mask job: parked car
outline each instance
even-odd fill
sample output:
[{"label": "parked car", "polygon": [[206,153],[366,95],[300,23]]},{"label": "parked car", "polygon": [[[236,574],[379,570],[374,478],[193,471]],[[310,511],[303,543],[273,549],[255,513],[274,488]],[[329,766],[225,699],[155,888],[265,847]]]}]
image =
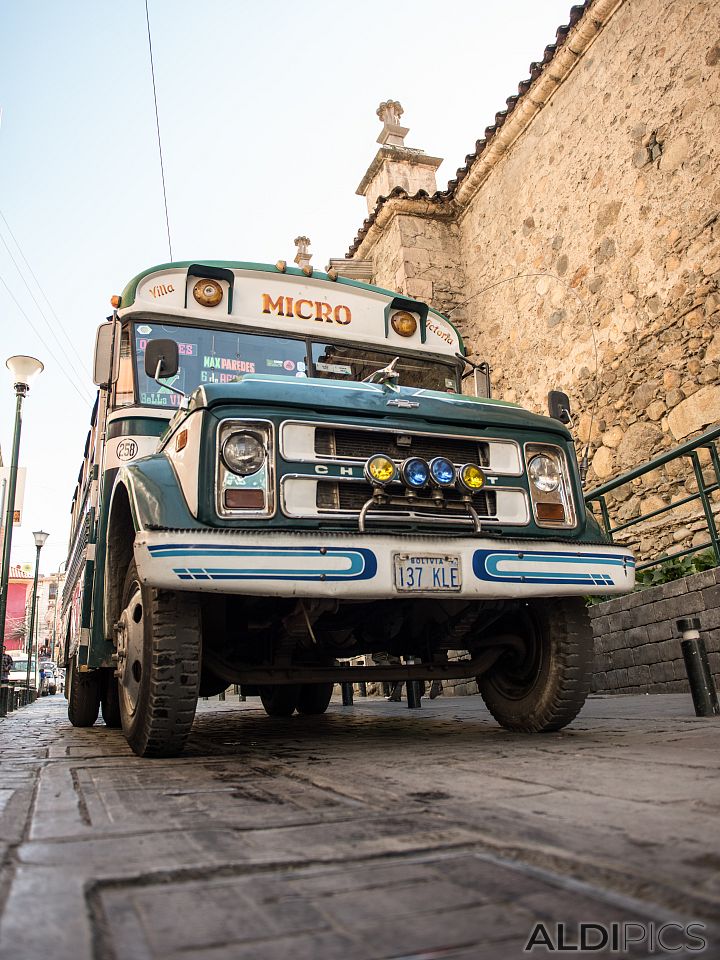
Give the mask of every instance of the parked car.
[{"label": "parked car", "polygon": [[41,661],[39,667],[39,687],[41,695],[54,695],[57,691],[57,666],[51,661]]}]

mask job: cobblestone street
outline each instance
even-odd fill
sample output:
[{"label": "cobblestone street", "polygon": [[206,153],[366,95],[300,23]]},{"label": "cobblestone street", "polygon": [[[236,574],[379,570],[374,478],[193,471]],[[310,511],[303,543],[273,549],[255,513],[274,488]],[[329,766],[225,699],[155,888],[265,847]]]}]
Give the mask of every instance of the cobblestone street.
[{"label": "cobblestone street", "polygon": [[578,720],[566,732],[540,737],[513,736],[495,726],[478,697],[426,699],[420,712],[372,698],[345,709],[336,699],[324,718],[268,719],[255,699],[202,702],[186,754],[178,760],[144,761],[132,755],[119,731],[73,729],[67,721],[63,697],[47,698],[0,721],[3,921],[0,936],[2,958],[265,960],[340,960],[431,957],[500,960],[524,956],[523,949],[536,923],[563,924],[665,921],[706,923],[709,957],[720,956],[712,925],[720,915],[717,746],[719,721],[695,719],[689,696],[592,698]]}]

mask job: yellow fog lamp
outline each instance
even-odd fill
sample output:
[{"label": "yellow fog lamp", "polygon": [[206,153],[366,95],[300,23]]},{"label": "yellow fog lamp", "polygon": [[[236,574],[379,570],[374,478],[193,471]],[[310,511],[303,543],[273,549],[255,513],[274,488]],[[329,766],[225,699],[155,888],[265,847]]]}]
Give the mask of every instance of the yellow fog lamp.
[{"label": "yellow fog lamp", "polygon": [[364,471],[366,479],[372,484],[378,486],[385,486],[397,478],[397,469],[393,461],[384,455],[378,454],[369,458],[365,465]]},{"label": "yellow fog lamp", "polygon": [[414,315],[406,311],[398,311],[391,317],[391,325],[394,331],[401,336],[406,337],[410,337],[417,331],[417,320]]},{"label": "yellow fog lamp", "polygon": [[460,469],[458,473],[458,481],[463,490],[469,493],[477,493],[484,487],[486,479],[483,470],[478,466],[474,464],[465,464]]},{"label": "yellow fog lamp", "polygon": [[193,291],[193,295],[195,299],[200,305],[213,307],[217,305],[223,300],[223,289],[220,283],[212,279],[201,279],[194,284]]}]

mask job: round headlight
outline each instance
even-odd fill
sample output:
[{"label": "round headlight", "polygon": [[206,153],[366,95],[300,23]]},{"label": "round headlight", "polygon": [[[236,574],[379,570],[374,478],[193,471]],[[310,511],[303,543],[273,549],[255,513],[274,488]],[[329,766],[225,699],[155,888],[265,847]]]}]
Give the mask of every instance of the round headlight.
[{"label": "round headlight", "polygon": [[530,461],[529,468],[529,473],[530,479],[536,489],[543,493],[549,493],[558,489],[560,482],[560,472],[557,464],[555,460],[547,456],[541,454],[536,456]]},{"label": "round headlight", "polygon": [[222,446],[222,458],[225,464],[232,472],[241,476],[248,476],[257,472],[264,465],[266,453],[263,443],[255,436],[249,433],[237,432],[227,437]]},{"label": "round headlight", "polygon": [[467,492],[474,493],[479,491],[485,486],[485,475],[482,469],[478,465],[472,464],[466,464],[460,468],[458,476],[459,481],[461,485]]},{"label": "round headlight", "polygon": [[391,317],[391,326],[395,332],[404,337],[410,337],[416,332],[417,326],[417,320],[411,313],[404,311],[398,311]]},{"label": "round headlight", "polygon": [[385,486],[394,480],[398,474],[394,462],[384,455],[375,455],[367,461],[365,468],[365,475],[367,480],[376,485]]},{"label": "round headlight", "polygon": [[444,457],[435,457],[429,464],[430,471],[433,482],[439,486],[444,487],[451,486],[455,481],[456,477],[456,473],[454,465],[450,460]]},{"label": "round headlight", "polygon": [[427,462],[420,458],[416,457],[411,457],[404,461],[401,467],[401,477],[406,486],[415,489],[420,489],[428,484],[430,477],[430,470]]},{"label": "round headlight", "polygon": [[218,281],[211,279],[203,279],[196,282],[193,288],[193,296],[198,303],[205,306],[215,306],[220,303],[223,298],[223,289]]}]

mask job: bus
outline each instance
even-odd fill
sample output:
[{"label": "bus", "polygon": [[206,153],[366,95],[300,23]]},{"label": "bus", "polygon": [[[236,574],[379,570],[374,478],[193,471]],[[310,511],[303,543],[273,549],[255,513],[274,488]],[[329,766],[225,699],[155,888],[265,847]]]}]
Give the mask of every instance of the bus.
[{"label": "bus", "polygon": [[565,394],[551,392],[548,417],[492,397],[452,323],[428,304],[381,288],[306,268],[239,262],[201,261],[165,263],[139,273],[113,301],[113,316],[98,329],[93,370],[98,391],[72,502],[72,526],[63,599],[63,663],[68,669],[68,713],[73,725],[120,727],[137,756],[171,756],[183,751],[199,700],[237,683],[272,716],[325,713],[336,682],[476,680],[486,706],[502,727],[523,732],[556,731],[576,717],[589,691],[593,639],[584,597],[630,591],[634,584],[634,558],[626,548],[612,545],[585,507]]}]

